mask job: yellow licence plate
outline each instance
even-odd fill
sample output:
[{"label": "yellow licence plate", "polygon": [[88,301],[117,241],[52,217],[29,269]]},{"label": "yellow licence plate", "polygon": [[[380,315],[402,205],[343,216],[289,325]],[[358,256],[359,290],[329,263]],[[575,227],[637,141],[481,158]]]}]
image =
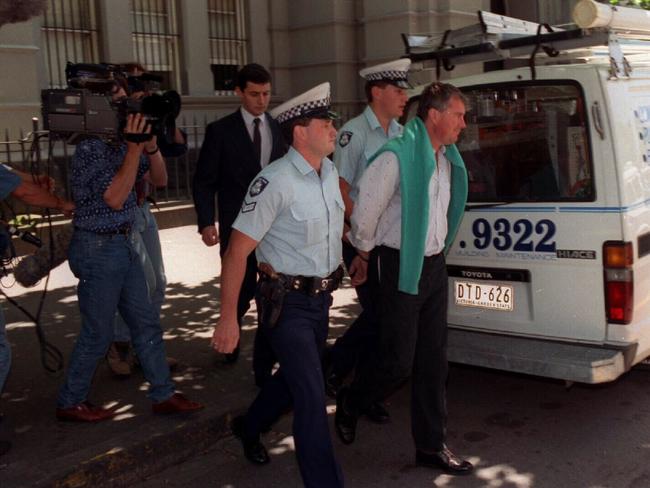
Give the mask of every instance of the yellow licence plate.
[{"label": "yellow licence plate", "polygon": [[508,285],[487,283],[482,283],[454,280],[454,298],[456,305],[463,306],[484,308],[493,310],[512,311],[514,306],[514,302],[513,287]]}]

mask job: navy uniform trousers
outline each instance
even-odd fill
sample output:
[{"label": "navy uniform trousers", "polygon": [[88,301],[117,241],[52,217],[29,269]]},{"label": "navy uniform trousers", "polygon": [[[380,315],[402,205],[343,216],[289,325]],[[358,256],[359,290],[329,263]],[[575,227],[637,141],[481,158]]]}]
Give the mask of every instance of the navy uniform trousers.
[{"label": "navy uniform trousers", "polygon": [[[369,354],[372,349],[376,347],[378,336],[378,325],[374,305],[372,300],[370,283],[366,282],[355,288],[362,310],[358,317],[350,326],[343,335],[338,338],[328,353],[331,366],[333,373],[342,378],[347,376],[362,358],[362,355]],[[352,261],[357,254],[356,249],[347,242],[343,240],[343,259],[348,271]]]},{"label": "navy uniform trousers", "polygon": [[371,252],[368,275],[376,305],[379,328],[378,348],[365,360],[360,362],[359,368],[346,399],[346,407],[356,413],[365,411],[373,403],[384,399],[411,378],[411,426],[416,448],[429,451],[441,449],[445,440],[447,412],[446,405],[446,383],[448,371],[447,352],[447,311],[448,281],[445,261],[443,253],[424,258],[417,296],[398,291],[399,269],[399,251],[385,246],[379,246]]},{"label": "navy uniform trousers", "polygon": [[267,429],[282,415],[294,407],[293,430],[297,459],[305,487],[310,488],[335,488],[344,486],[342,471],[335,457],[329,429],[321,359],[328,333],[329,309],[332,302],[331,293],[327,292],[313,296],[297,291],[290,291],[286,294],[278,323],[272,328],[262,326],[280,365],[275,374],[265,383],[246,414],[244,424],[244,437],[255,441],[261,432]]}]

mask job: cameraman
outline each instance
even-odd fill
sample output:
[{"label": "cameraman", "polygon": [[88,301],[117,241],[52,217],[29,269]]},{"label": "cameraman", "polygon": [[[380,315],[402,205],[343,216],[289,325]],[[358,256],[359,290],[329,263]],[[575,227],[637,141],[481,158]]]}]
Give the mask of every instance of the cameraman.
[{"label": "cameraman", "polygon": [[[175,393],[166,358],[159,315],[150,300],[144,273],[135,248],[136,236],[134,231],[136,200],[134,185],[148,172],[153,185],[164,185],[167,181],[166,166],[153,138],[145,142],[132,142],[128,140],[150,131],[143,114],[128,114],[124,131],[126,142],[111,145],[98,138],[85,139],[76,147],[71,170],[71,185],[76,209],[73,223],[75,228],[69,250],[70,268],[79,279],[77,291],[82,323],[81,330],[70,358],[66,379],[59,393],[56,414],[58,419],[86,422],[100,421],[115,416],[115,411],[91,405],[87,397],[97,364],[105,355],[113,338],[113,324],[115,313],[118,309],[130,328],[132,340],[146,379],[150,384],[149,397],[153,402],[152,411],[157,414],[167,414],[200,410],[204,405],[189,400],[179,393]],[[112,97],[115,102],[127,96],[125,90],[116,83]]]},{"label": "cameraman", "polygon": [[[151,301],[159,314],[164,300],[166,284],[166,279],[157,223],[151,211],[151,182],[146,174],[142,181],[136,185],[137,206],[135,210],[135,229],[140,237],[136,250],[144,269]],[[115,321],[114,332],[114,339],[107,354],[107,362],[111,370],[116,376],[125,377],[132,373],[133,359],[131,348],[131,334],[123,318],[119,314]],[[151,94],[148,83],[143,76],[146,72],[143,66],[138,63],[127,63],[122,66],[128,78],[128,91],[132,99],[139,100]],[[157,139],[157,146],[163,157],[178,157],[184,155],[187,151],[186,134],[176,127],[173,136],[168,140],[169,134]],[[168,364],[172,369],[177,365],[177,361],[171,357],[167,357]]]},{"label": "cameraman", "polygon": [[[0,163],[0,199],[5,199],[10,195],[30,205],[49,208],[53,208],[63,211],[65,215],[70,215],[75,205],[53,194],[54,182],[51,178],[45,175],[33,175],[14,170]],[[11,348],[6,336],[4,316],[0,308],[0,393],[1,393],[11,365]],[[4,454],[10,449],[11,445],[9,441],[0,439],[0,455]],[[0,249],[3,255],[7,249]],[[7,239],[11,238],[7,234]]]}]

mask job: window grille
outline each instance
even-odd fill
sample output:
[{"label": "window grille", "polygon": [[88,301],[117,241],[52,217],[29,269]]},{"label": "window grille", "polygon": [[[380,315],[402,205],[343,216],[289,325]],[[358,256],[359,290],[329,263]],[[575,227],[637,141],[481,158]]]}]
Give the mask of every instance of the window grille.
[{"label": "window grille", "polygon": [[44,55],[50,88],[62,88],[66,86],[65,66],[67,61],[75,63],[95,63],[99,61],[97,17],[94,0],[48,0],[42,24]]},{"label": "window grille", "polygon": [[210,43],[211,67],[213,76],[215,95],[231,95],[235,87],[235,76],[239,68],[247,63],[247,44],[245,20],[245,9],[243,0],[208,0],[209,34]]},{"label": "window grille", "polygon": [[179,43],[180,39],[176,6],[176,0],[131,0],[131,10],[134,28],[133,37],[133,46],[134,60],[144,66],[147,71],[163,76],[163,88],[180,90]]}]

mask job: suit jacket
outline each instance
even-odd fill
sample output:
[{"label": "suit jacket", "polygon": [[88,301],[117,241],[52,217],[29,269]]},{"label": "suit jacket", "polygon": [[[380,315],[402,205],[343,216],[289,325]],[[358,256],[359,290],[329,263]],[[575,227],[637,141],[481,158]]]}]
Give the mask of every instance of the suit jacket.
[{"label": "suit jacket", "polygon": [[[198,161],[193,181],[193,195],[199,232],[205,227],[215,224],[215,209],[214,200],[217,193],[217,202],[221,248],[225,250],[231,231],[231,227],[238,214],[249,185],[261,169],[260,164],[256,161],[253,143],[245,125],[239,108],[235,112],[208,125]],[[264,114],[270,125],[272,138],[271,162],[283,156],[287,149],[278,123],[267,114]]]}]

